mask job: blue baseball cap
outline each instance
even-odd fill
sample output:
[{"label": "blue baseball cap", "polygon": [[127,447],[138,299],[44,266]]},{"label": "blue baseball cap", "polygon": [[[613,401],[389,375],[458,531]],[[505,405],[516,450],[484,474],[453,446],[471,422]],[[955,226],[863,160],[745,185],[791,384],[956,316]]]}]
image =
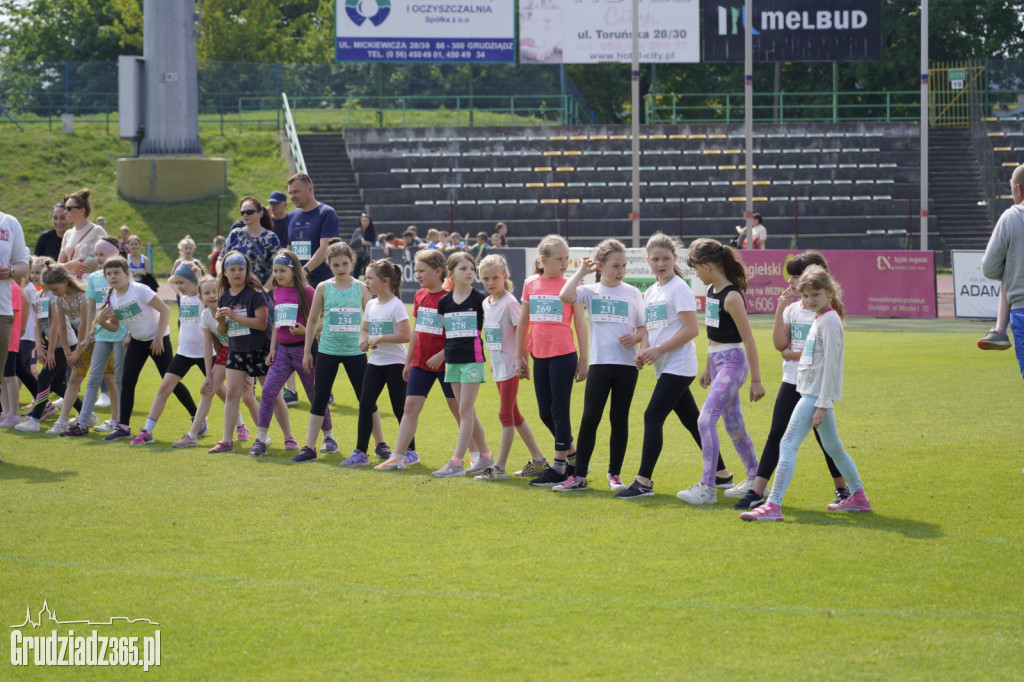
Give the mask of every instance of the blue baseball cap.
[{"label": "blue baseball cap", "polygon": [[275,191],[271,193],[269,198],[266,203],[287,203],[287,197],[285,193],[280,191]]}]

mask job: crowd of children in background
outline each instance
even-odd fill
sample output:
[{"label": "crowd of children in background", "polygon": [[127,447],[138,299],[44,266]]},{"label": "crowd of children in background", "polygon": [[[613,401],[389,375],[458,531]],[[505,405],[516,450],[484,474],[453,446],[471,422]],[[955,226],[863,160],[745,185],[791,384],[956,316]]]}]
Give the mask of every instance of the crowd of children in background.
[{"label": "crowd of children in background", "polygon": [[[58,418],[47,432],[73,438],[101,431],[105,441],[128,439],[133,447],[155,443],[157,425],[172,393],[190,415],[191,427],[173,447],[196,447],[207,432],[214,395],[224,400],[220,438],[208,452],[227,453],[251,436],[239,409],[243,402],[257,430],[248,454],[258,457],[268,454],[270,421],[276,420],[295,463],[316,460],[319,454],[339,451],[328,403],[341,365],[358,403],[353,452],[341,466],[365,466],[375,457],[378,470],[404,469],[420,462],[415,440],[420,415],[434,382],[439,383],[457,426],[448,458],[433,477],[473,476],[484,481],[508,480],[507,461],[517,433],[532,457],[515,475],[560,493],[585,490],[606,406],[610,428],[606,479],[610,490],[625,500],[653,495],[653,472],[663,447],[664,420],[674,411],[703,454],[701,479],[676,496],[692,505],[715,503],[722,487],[746,520],[782,520],[781,502],[792,477],[798,446],[813,428],[836,487],[830,510],[871,511],[857,470],[838,437],[833,406],[842,393],[844,313],[840,290],[819,253],[805,252],[786,262],[789,287],[779,298],[771,339],[784,364],[769,435],[759,461],[741,413],[741,390],[750,378],[749,401],[765,396],[756,346],[745,309],[746,271],[737,251],[712,239],[698,239],[689,246],[688,264],[708,287],[705,319],[709,351],[700,374],[694,339],[699,335],[696,300],[677,262],[675,240],[660,233],[649,238],[645,254],[655,281],[644,293],[625,281],[628,250],[615,239],[604,240],[569,278],[569,244],[552,234],[539,242],[535,274],[522,283],[520,302],[505,257],[487,250],[505,244],[504,232],[480,233],[468,247],[460,234],[430,230],[422,242],[414,229],[378,237],[381,250],[415,248],[416,293],[411,318],[400,297],[401,269],[385,259],[370,262],[363,282],[351,276],[358,256],[345,242],[333,240],[325,255],[333,277],[311,288],[299,257],[285,249],[275,254],[270,280],[261,283],[246,256],[215,242],[209,275],[195,256],[196,242],[183,238],[170,280],[178,296],[177,317],[144,280],[153,274],[139,238],[123,227],[119,238],[100,236],[79,269],[36,257],[25,280],[15,285],[15,336],[0,389],[0,426],[32,433],[55,412]],[[644,412],[640,468],[629,486],[621,478],[629,440],[629,412],[641,370],[652,365],[656,381]],[[137,383],[149,359],[162,378],[143,426],[134,435],[130,427]],[[295,374],[311,404],[302,444],[294,437],[281,388]],[[476,410],[488,362],[499,398],[500,447],[493,456],[484,427],[494,417]],[[539,416],[551,437],[549,460],[518,407],[520,381],[533,380]],[[736,483],[721,458],[717,424],[721,418],[745,471]],[[397,425],[394,450],[387,445],[377,404],[385,387]],[[204,375],[198,407],[182,380],[194,366]],[[570,408],[574,383],[585,383],[582,416],[576,426]],[[102,386],[110,397],[111,418],[101,425],[94,411]],[[22,384],[34,397],[24,418],[17,415]],[[690,388],[695,378],[709,393],[699,409]],[[171,349],[170,325],[177,324],[178,350]]]}]

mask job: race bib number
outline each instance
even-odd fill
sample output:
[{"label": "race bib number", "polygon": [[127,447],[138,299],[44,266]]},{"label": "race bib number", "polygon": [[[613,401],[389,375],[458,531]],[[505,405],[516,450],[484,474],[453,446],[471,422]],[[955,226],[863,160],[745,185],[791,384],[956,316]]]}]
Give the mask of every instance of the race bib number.
[{"label": "race bib number", "polygon": [[251,331],[249,328],[234,320],[226,319],[228,334],[229,337],[238,337],[248,335]]},{"label": "race bib number", "polygon": [[706,300],[706,309],[705,318],[706,326],[710,328],[719,328],[720,303],[718,300],[709,296]]},{"label": "race bib number", "polygon": [[126,305],[115,308],[115,313],[121,322],[129,323],[133,319],[142,314],[141,307],[137,301],[134,301]]},{"label": "race bib number", "polygon": [[326,324],[328,331],[338,333],[358,333],[361,325],[361,308],[355,308],[335,307],[328,310],[326,318]]},{"label": "race bib number", "polygon": [[807,342],[811,324],[807,323],[795,323],[790,325],[791,341],[790,345],[792,350],[803,351]]},{"label": "race bib number", "polygon": [[484,336],[486,348],[493,351],[500,351],[502,346],[501,339],[501,329],[499,325],[485,325],[484,330]]},{"label": "race bib number", "polygon": [[627,301],[622,299],[608,298],[596,298],[591,300],[590,305],[590,311],[591,321],[595,323],[617,323],[624,324],[628,323],[628,318],[629,306]]},{"label": "race bib number", "polygon": [[294,241],[289,244],[291,249],[302,262],[305,262],[310,260],[312,256],[312,247],[310,241]]},{"label": "race bib number", "polygon": [[392,320],[383,320],[379,321],[368,321],[368,332],[370,336],[380,336],[394,333],[394,324]]},{"label": "race bib number", "polygon": [[48,319],[50,316],[50,305],[51,301],[48,299],[41,299],[39,303],[39,308],[37,316],[40,319]]},{"label": "race bib number", "polygon": [[181,305],[179,309],[179,323],[198,323],[200,310],[198,304],[190,304],[186,305]]},{"label": "race bib number", "polygon": [[808,338],[802,352],[799,362],[799,366],[809,366],[812,364],[814,349],[814,338]]},{"label": "race bib number", "polygon": [[276,305],[274,310],[275,322],[275,327],[291,327],[296,325],[297,321],[299,307],[297,303],[285,303]]},{"label": "race bib number", "polygon": [[453,338],[474,337],[477,333],[477,313],[472,311],[446,313],[443,317],[445,331],[448,338]]},{"label": "race bib number", "polygon": [[442,320],[436,309],[426,308],[421,307],[418,310],[415,330],[419,333],[441,335],[444,333],[444,329]]},{"label": "race bib number", "polygon": [[563,319],[563,303],[559,297],[551,295],[533,295],[529,300],[529,313],[531,322],[553,322],[560,323]]},{"label": "race bib number", "polygon": [[649,331],[661,329],[666,327],[668,323],[667,312],[667,303],[658,303],[647,306],[645,312],[646,326]]}]

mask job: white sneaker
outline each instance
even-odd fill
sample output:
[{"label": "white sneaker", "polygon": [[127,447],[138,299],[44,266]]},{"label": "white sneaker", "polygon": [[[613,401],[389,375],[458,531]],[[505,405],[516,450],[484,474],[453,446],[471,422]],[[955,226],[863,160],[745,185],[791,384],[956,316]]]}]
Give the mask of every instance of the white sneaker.
[{"label": "white sneaker", "polygon": [[109,419],[98,425],[93,428],[94,431],[102,433],[108,433],[114,430],[118,426],[118,422],[113,419]]},{"label": "white sneaker", "polygon": [[608,474],[607,477],[609,489],[614,492],[618,492],[626,489],[627,487],[622,481],[620,477],[612,474]]},{"label": "white sneaker", "polygon": [[751,489],[754,482],[754,478],[748,478],[728,489],[724,493],[725,497],[734,498],[741,498],[745,496],[747,492]]},{"label": "white sneaker", "polygon": [[41,430],[39,422],[29,417],[27,417],[14,427],[15,430],[22,432],[38,432]]},{"label": "white sneaker", "polygon": [[450,459],[442,468],[432,473],[433,476],[438,477],[449,477],[464,476],[465,474],[464,465],[455,465]]},{"label": "white sneaker", "polygon": [[83,426],[92,427],[96,426],[98,424],[99,420],[98,416],[94,413],[90,413],[87,424],[83,423],[82,416],[83,415],[79,414],[76,420],[79,424],[83,424]]},{"label": "white sneaker", "polygon": [[108,394],[101,392],[95,403],[95,406],[100,407],[110,407],[110,399]]},{"label": "white sneaker", "polygon": [[716,487],[703,484],[699,482],[692,485],[689,489],[677,492],[677,498],[692,505],[707,504],[715,504],[717,501]]},{"label": "white sneaker", "polygon": [[405,459],[405,455],[393,455],[389,459],[373,467],[377,470],[385,471],[390,470],[402,470],[406,469]]},{"label": "white sneaker", "polygon": [[48,434],[52,434],[59,435],[70,428],[70,424],[68,421],[61,419],[57,419],[53,424],[47,431]]},{"label": "white sneaker", "polygon": [[51,403],[56,407],[60,407],[63,405],[63,401],[64,401],[63,397],[59,397]]}]

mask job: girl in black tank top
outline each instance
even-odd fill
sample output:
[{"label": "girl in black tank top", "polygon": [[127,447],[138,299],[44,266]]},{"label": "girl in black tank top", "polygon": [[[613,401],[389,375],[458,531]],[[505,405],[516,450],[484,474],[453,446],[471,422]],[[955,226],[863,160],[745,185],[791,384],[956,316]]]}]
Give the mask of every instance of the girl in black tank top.
[{"label": "girl in black tank top", "polygon": [[749,375],[751,379],[750,400],[755,403],[764,396],[756,347],[746,313],[743,293],[746,289],[746,274],[744,265],[735,250],[714,240],[701,238],[691,244],[687,261],[704,283],[709,286],[706,302],[705,323],[709,339],[708,359],[700,380],[701,387],[710,388],[698,421],[702,446],[703,472],[701,481],[676,495],[688,504],[714,504],[717,500],[715,476],[719,442],[717,430],[718,418],[722,418],[747,472],[747,480],[729,489],[730,494],[742,497],[753,482],[758,467],[753,443],[745,428],[740,407],[739,391]]}]

